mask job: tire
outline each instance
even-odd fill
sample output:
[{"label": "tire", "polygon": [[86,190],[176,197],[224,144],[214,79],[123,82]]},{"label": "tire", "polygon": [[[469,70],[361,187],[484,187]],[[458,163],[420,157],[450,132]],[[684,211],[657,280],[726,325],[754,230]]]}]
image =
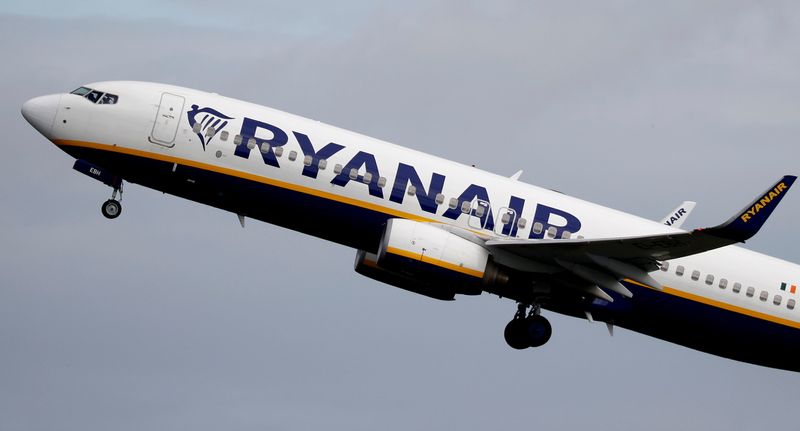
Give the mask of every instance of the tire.
[{"label": "tire", "polygon": [[121,213],[122,209],[121,204],[117,201],[112,199],[108,199],[101,207],[101,211],[104,216],[109,219],[114,219],[118,217]]},{"label": "tire", "polygon": [[527,325],[525,319],[515,319],[510,321],[505,328],[504,333],[505,340],[509,346],[517,350],[522,350],[531,347],[526,332]]},{"label": "tire", "polygon": [[524,332],[525,338],[528,343],[528,346],[533,347],[539,347],[545,344],[550,338],[552,334],[552,327],[547,319],[540,315],[534,315],[525,319]]}]

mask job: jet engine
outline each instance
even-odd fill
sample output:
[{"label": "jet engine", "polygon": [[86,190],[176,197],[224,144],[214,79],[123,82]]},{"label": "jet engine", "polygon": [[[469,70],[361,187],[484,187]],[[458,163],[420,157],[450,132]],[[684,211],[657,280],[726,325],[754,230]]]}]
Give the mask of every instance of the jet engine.
[{"label": "jet engine", "polygon": [[494,263],[490,253],[479,242],[469,239],[468,235],[460,236],[434,224],[401,219],[390,219],[387,223],[377,255],[363,250],[358,251],[355,264],[356,272],[370,278],[410,291],[441,300],[453,300],[455,294],[478,295],[484,290],[493,291],[509,282],[509,271]]}]

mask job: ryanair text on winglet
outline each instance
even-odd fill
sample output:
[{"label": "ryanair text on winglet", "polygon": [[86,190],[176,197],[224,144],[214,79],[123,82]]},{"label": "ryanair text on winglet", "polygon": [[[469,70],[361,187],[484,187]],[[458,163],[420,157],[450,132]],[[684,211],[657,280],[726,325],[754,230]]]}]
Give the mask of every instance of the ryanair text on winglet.
[{"label": "ryanair text on winglet", "polygon": [[763,197],[744,213],[740,217],[742,221],[746,223],[753,217],[762,209],[766,207],[772,200],[780,195],[783,191],[787,189],[786,183],[780,182],[774,189],[770,190],[768,194],[764,195]]}]

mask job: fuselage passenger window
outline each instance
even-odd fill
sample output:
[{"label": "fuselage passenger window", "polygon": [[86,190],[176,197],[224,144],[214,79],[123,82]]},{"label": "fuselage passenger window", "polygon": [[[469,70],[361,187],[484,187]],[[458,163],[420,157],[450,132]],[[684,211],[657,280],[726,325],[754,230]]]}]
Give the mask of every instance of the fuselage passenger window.
[{"label": "fuselage passenger window", "polygon": [[696,270],[694,270],[691,275],[691,279],[695,281],[699,280],[700,275],[700,271]]},{"label": "fuselage passenger window", "polygon": [[710,286],[711,285],[714,283],[714,276],[710,274],[706,277],[705,283]]},{"label": "fuselage passenger window", "polygon": [[775,296],[773,299],[773,304],[777,306],[778,306],[781,304],[782,300],[782,296],[780,295],[775,295]]},{"label": "fuselage passenger window", "polygon": [[683,266],[682,265],[678,265],[676,268],[676,275],[679,276],[683,276],[685,270]]},{"label": "fuselage passenger window", "polygon": [[741,283],[737,282],[736,281],[733,285],[732,291],[735,293],[739,293],[741,289],[742,286]]},{"label": "fuselage passenger window", "polygon": [[795,307],[795,299],[790,299],[788,300],[787,301],[787,308],[791,310],[793,310]]},{"label": "fuselage passenger window", "polygon": [[719,285],[720,289],[724,289],[727,287],[728,281],[727,279],[723,278],[721,279],[720,280]]},{"label": "fuselage passenger window", "polygon": [[762,290],[760,294],[759,298],[762,302],[766,302],[768,298],[768,292],[763,290]]},{"label": "fuselage passenger window", "polygon": [[755,291],[754,287],[751,286],[747,288],[746,292],[746,296],[749,297],[753,297],[755,292]]},{"label": "fuselage passenger window", "polygon": [[665,261],[666,262],[662,262],[661,266],[661,270],[667,272],[669,268],[669,262]]}]

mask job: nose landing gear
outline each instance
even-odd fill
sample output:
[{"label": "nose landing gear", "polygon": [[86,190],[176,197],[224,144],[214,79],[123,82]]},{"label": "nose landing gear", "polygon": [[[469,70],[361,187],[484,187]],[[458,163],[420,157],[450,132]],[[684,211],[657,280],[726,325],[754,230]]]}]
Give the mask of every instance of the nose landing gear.
[{"label": "nose landing gear", "polygon": [[548,320],[540,315],[540,307],[537,305],[532,306],[530,312],[526,313],[528,306],[527,304],[519,304],[518,309],[514,317],[507,325],[504,332],[505,339],[509,346],[515,349],[520,350],[530,347],[538,347],[544,345],[549,339],[552,333],[552,328]]},{"label": "nose landing gear", "polygon": [[[101,211],[104,216],[109,219],[115,219],[120,215],[122,211],[122,207],[120,203],[122,195],[122,182],[120,181],[118,186],[114,188],[111,198],[103,203],[101,207]],[[116,199],[118,192],[120,197],[120,201]]]}]

